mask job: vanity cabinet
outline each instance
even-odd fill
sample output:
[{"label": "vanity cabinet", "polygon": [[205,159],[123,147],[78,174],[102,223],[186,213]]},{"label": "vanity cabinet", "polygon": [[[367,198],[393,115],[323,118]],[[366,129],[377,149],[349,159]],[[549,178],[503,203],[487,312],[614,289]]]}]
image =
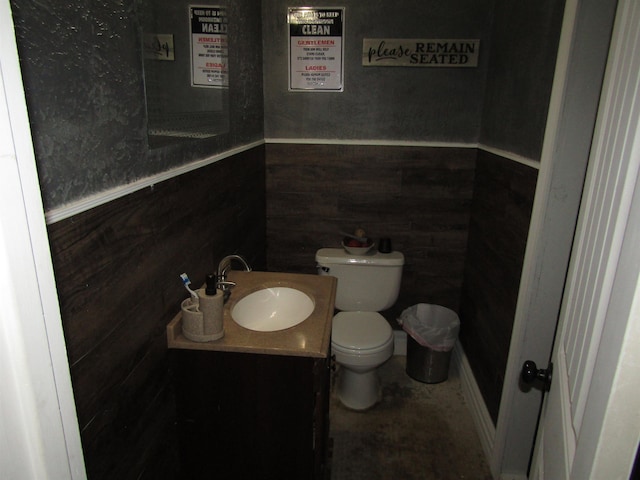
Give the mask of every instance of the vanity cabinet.
[{"label": "vanity cabinet", "polygon": [[179,447],[184,479],[222,479],[325,480],[329,478],[328,459],[330,357],[317,357],[193,350],[172,349],[171,354],[171,371],[175,388],[178,415]]}]

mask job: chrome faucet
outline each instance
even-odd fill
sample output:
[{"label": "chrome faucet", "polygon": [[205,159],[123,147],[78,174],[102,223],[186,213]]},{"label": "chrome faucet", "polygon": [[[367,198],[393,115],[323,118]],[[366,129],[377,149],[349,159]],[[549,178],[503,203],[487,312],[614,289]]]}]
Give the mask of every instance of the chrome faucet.
[{"label": "chrome faucet", "polygon": [[236,284],[227,280],[227,274],[231,266],[232,261],[235,260],[241,263],[244,271],[249,272],[252,270],[247,261],[240,255],[233,254],[225,256],[219,263],[216,278],[217,287],[224,292],[224,299],[227,300],[231,293],[230,289]]}]

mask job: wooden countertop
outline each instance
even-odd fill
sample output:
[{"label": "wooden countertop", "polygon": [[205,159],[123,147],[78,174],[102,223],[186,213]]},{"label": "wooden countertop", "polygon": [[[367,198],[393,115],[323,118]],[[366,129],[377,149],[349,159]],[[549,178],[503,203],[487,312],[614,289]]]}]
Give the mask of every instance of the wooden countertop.
[{"label": "wooden countertop", "polygon": [[[334,313],[337,279],[331,276],[269,272],[254,272],[230,271],[227,279],[236,283],[231,295],[224,307],[223,316],[224,336],[220,339],[208,342],[193,342],[182,335],[181,319],[182,315],[180,311],[167,326],[168,348],[182,349],[239,352],[293,356],[326,357],[330,350],[332,320]],[[251,293],[261,289],[276,286],[296,288],[309,295],[314,302],[315,308],[311,315],[303,322],[288,329],[272,332],[263,332],[253,331],[240,326],[231,317],[230,311],[238,300]]]}]

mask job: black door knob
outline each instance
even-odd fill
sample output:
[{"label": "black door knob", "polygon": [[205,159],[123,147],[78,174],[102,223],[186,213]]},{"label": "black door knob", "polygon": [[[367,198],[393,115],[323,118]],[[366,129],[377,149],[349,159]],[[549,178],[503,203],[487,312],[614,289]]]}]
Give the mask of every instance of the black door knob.
[{"label": "black door knob", "polygon": [[541,381],[545,390],[549,391],[551,383],[553,363],[550,363],[548,369],[538,369],[536,363],[530,360],[526,360],[523,365],[521,375],[522,380],[527,384],[531,384],[537,380]]}]

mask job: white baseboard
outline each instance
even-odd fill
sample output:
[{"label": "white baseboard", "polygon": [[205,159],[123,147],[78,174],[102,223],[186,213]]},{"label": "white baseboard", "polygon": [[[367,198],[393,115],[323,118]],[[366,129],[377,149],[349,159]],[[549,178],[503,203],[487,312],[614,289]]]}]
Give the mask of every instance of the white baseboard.
[{"label": "white baseboard", "polygon": [[[458,373],[463,394],[467,403],[475,425],[488,464],[492,456],[495,438],[495,427],[489,413],[470,366],[469,362],[459,341],[456,344],[452,353],[452,368]],[[394,330],[394,355],[406,355],[407,341],[407,334],[402,330]],[[510,476],[499,479],[502,480],[526,480],[526,477],[521,479]]]},{"label": "white baseboard", "polygon": [[[451,368],[455,370],[460,378],[460,383],[464,397],[467,404],[477,430],[481,445],[488,463],[491,464],[491,460],[493,453],[493,445],[495,441],[496,430],[479,388],[461,344],[458,340],[455,346],[451,358],[452,363]],[[403,330],[394,330],[393,355],[407,355],[407,333]],[[496,477],[502,480],[526,480],[526,477],[509,475]]]},{"label": "white baseboard", "polygon": [[473,419],[488,463],[490,463],[492,456],[495,438],[496,430],[474,376],[467,358],[459,340],[454,347],[452,358],[453,364],[453,368],[456,368],[459,375],[464,398],[468,405]]},{"label": "white baseboard", "polygon": [[405,331],[401,330],[394,330],[394,351],[393,355],[406,355],[407,345],[407,336]]}]

